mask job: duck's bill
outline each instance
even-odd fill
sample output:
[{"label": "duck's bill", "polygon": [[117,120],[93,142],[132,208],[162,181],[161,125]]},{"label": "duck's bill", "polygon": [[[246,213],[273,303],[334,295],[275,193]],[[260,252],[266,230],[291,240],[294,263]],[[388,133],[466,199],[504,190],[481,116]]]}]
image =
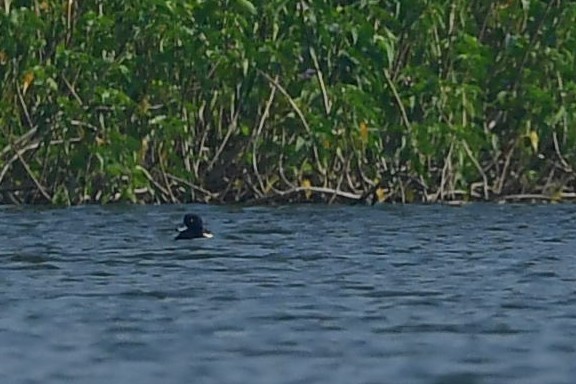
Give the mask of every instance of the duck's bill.
[{"label": "duck's bill", "polygon": [[179,226],[181,227],[177,227],[176,229],[178,232],[182,232],[186,230],[188,228],[185,226]]},{"label": "duck's bill", "polygon": [[203,235],[204,238],[212,238],[214,237],[212,233],[208,232],[204,232]]}]

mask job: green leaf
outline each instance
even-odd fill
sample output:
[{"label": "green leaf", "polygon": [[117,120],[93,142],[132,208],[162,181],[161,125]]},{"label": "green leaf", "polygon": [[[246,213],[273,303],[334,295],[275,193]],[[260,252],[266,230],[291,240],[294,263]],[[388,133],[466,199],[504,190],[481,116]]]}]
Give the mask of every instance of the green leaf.
[{"label": "green leaf", "polygon": [[247,0],[237,0],[237,3],[245,10],[246,10],[253,15],[255,15],[257,14],[257,10],[253,3]]}]

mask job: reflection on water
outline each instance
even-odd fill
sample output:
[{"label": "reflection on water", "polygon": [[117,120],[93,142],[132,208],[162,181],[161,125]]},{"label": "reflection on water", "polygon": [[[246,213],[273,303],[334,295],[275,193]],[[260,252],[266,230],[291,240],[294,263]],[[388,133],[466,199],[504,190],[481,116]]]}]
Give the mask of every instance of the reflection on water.
[{"label": "reflection on water", "polygon": [[[574,262],[576,209],[571,206],[518,206],[472,205],[460,208],[433,206],[336,207],[296,206],[257,208],[190,206],[142,207],[123,206],[52,209],[2,207],[0,216],[0,383],[120,382],[173,382],[228,383],[371,383],[394,382],[429,383],[571,383],[576,375],[575,355],[576,343],[576,267]],[[216,235],[214,239],[176,242],[172,239],[185,211],[199,212]]]}]

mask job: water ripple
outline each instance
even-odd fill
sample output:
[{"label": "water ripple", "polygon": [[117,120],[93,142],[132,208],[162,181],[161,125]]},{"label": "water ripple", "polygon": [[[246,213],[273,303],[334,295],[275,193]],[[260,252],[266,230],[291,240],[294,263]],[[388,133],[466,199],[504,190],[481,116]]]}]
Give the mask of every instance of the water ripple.
[{"label": "water ripple", "polygon": [[[575,207],[564,205],[470,205],[456,209],[438,206],[332,207],[311,206],[245,207],[172,206],[152,207],[129,206],[54,208],[12,208],[0,210],[0,361],[0,383],[182,382],[222,383],[402,382],[419,383],[571,383],[576,375],[573,359],[576,352],[576,266],[573,262]],[[174,230],[185,211],[199,211],[216,237],[208,241],[173,242]]]}]

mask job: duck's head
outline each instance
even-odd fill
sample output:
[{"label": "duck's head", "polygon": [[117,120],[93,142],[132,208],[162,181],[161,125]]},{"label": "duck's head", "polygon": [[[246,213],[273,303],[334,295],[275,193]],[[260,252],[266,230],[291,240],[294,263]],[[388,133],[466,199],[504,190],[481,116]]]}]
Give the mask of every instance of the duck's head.
[{"label": "duck's head", "polygon": [[176,239],[210,238],[214,235],[209,231],[203,227],[203,222],[200,216],[193,214],[185,214],[183,221],[185,227],[178,228],[179,233]]}]

